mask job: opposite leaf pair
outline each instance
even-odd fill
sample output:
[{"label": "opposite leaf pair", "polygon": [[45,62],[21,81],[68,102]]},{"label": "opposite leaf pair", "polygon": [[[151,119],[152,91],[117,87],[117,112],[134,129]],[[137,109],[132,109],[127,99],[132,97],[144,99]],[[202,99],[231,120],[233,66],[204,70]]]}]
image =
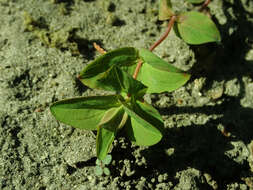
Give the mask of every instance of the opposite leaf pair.
[{"label": "opposite leaf pair", "polygon": [[91,130],[97,130],[97,156],[100,160],[104,159],[109,151],[113,141],[118,131],[124,126],[126,133],[130,140],[138,145],[145,145],[147,146],[155,144],[162,138],[161,130],[163,126],[163,121],[157,110],[147,103],[138,101],[135,102],[126,100],[120,95],[110,95],[108,96],[104,96],[84,97],[64,100],[54,103],[50,108],[52,113],[56,118],[57,120],[77,128]]},{"label": "opposite leaf pair", "polygon": [[[162,136],[163,121],[158,111],[150,105],[143,101],[143,95],[146,93],[159,93],[165,91],[172,91],[180,87],[189,79],[190,75],[187,74],[167,63],[154,54],[147,50],[143,49],[138,50],[130,47],[115,50],[102,55],[86,67],[80,75],[79,78],[83,83],[91,88],[96,88],[113,91],[117,94],[113,95],[86,97],[81,97],[72,99],[68,99],[56,102],[50,107],[52,113],[57,120],[77,128],[91,130],[97,130],[97,156],[100,160],[104,159],[109,151],[113,141],[118,131],[123,128],[131,141],[138,145],[145,145],[147,146],[155,144],[161,140]],[[137,64],[140,60],[144,63],[136,81],[132,76]]]},{"label": "opposite leaf pair", "polygon": [[[131,94],[133,96],[142,97],[146,93],[159,93],[167,91],[170,92],[180,87],[188,81],[190,77],[190,75],[183,72],[160,58],[148,50],[144,49],[138,49],[131,47],[126,47],[111,51],[101,56],[94,61],[89,64],[81,73],[79,77],[82,83],[83,83],[91,88],[94,88],[112,91],[122,94],[124,96],[127,94]],[[144,62],[136,80],[132,77],[139,61]]]},{"label": "opposite leaf pair", "polygon": [[105,166],[110,164],[112,160],[112,156],[111,155],[107,155],[103,160],[97,159],[96,161],[95,174],[99,176],[104,174],[106,175],[110,175],[110,171],[108,167]]}]

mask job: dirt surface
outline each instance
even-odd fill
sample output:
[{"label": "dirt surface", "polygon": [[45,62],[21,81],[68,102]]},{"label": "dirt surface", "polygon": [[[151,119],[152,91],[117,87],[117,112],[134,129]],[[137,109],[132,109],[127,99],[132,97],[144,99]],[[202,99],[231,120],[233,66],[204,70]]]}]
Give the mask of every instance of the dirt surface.
[{"label": "dirt surface", "polygon": [[[127,189],[202,190],[214,189],[225,190],[240,190],[253,189],[253,35],[253,0],[214,0],[209,4],[210,12],[222,35],[222,43],[190,47],[172,33],[154,52],[175,66],[192,73],[192,78],[186,85],[172,93],[145,95],[146,100],[159,110],[165,121],[165,133],[161,142],[151,147],[140,147],[132,145],[121,133],[115,142],[112,152],[111,176],[99,177],[94,174],[95,158],[95,136],[92,132],[79,130],[57,122],[49,112],[49,106],[52,102],[70,97],[104,94],[105,92],[92,90],[80,84],[76,77],[86,64],[99,55],[91,45],[95,41],[107,50],[128,46],[148,48],[164,31],[166,24],[158,21],[158,1],[150,0],[125,1],[121,0],[35,0],[0,0],[0,160],[0,190],[22,190],[26,189],[51,190]],[[173,0],[174,10],[183,11],[195,8],[181,0]]]}]

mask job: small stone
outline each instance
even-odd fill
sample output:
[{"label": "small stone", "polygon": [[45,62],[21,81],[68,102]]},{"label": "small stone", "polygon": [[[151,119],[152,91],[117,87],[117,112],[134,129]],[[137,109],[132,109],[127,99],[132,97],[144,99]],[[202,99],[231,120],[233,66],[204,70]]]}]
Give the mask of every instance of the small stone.
[{"label": "small stone", "polygon": [[158,182],[161,183],[163,182],[163,175],[159,175],[158,178]]}]

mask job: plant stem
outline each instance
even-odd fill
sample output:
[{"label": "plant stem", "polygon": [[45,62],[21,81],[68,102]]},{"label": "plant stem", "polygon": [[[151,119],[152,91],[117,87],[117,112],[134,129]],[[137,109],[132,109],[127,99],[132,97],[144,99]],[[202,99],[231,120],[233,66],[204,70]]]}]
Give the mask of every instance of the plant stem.
[{"label": "plant stem", "polygon": [[168,35],[171,30],[171,29],[173,26],[176,19],[176,18],[175,14],[174,16],[172,16],[168,24],[167,30],[165,32],[160,38],[160,39],[155,42],[149,49],[151,51],[153,51],[163,40],[164,42],[164,40]]},{"label": "plant stem", "polygon": [[[153,51],[159,44],[160,46],[161,41],[162,43],[168,35],[175,22],[176,18],[176,17],[177,16],[173,15],[170,20],[168,24],[168,26],[164,34],[148,49],[151,51]],[[137,66],[133,75],[133,78],[136,79],[143,63],[143,61],[141,60],[139,60]]]},{"label": "plant stem", "polygon": [[203,11],[208,5],[211,1],[212,0],[205,0],[205,2],[204,2],[199,10],[199,11]]},{"label": "plant stem", "polygon": [[135,80],[137,77],[143,62],[140,58],[138,61],[138,63],[134,72],[133,77]]}]

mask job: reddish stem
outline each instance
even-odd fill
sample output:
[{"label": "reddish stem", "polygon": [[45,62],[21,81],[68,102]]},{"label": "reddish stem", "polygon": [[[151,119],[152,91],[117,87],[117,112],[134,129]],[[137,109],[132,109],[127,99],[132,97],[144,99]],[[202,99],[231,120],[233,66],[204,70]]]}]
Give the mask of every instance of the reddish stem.
[{"label": "reddish stem", "polygon": [[[163,42],[168,35],[172,28],[175,22],[176,18],[176,17],[177,16],[173,15],[170,20],[168,24],[168,26],[164,34],[148,49],[151,51],[152,51],[162,42]],[[136,79],[143,63],[143,61],[141,60],[139,60],[137,66],[133,75],[133,78]]]},{"label": "reddish stem", "polygon": [[137,77],[143,62],[141,61],[143,60],[139,59],[138,62],[137,66],[134,72],[133,77],[135,80]]},{"label": "reddish stem", "polygon": [[165,32],[160,38],[160,39],[155,42],[149,49],[151,51],[152,51],[166,38],[171,30],[171,29],[173,26],[176,19],[176,18],[175,14],[174,16],[172,16],[168,24],[167,30]]},{"label": "reddish stem", "polygon": [[203,11],[208,5],[211,1],[212,0],[205,0],[205,2],[204,2],[199,10],[199,11]]}]

